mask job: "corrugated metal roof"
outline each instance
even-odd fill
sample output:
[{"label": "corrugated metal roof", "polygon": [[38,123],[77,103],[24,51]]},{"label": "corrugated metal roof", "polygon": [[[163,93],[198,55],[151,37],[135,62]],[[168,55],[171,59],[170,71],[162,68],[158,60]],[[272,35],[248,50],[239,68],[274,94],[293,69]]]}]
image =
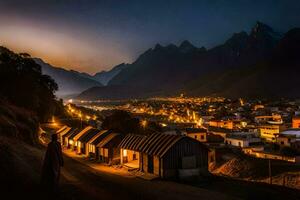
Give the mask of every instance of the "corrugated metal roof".
[{"label": "corrugated metal roof", "polygon": [[172,146],[182,139],[191,140],[192,142],[196,142],[203,146],[203,147],[207,149],[207,147],[198,141],[186,136],[176,135],[172,135],[159,133],[155,133],[147,137],[139,135],[135,135],[131,134],[125,136],[125,137],[121,142],[119,146],[120,148],[137,151],[145,153],[149,155],[153,155],[161,157],[163,157]]},{"label": "corrugated metal roof", "polygon": [[88,126],[86,127],[77,134],[74,136],[73,140],[76,141],[83,135],[87,133],[87,131],[88,131],[93,128],[92,126]]},{"label": "corrugated metal roof", "polygon": [[65,125],[58,130],[55,132],[58,134],[67,128],[68,126]]},{"label": "corrugated metal roof", "polygon": [[58,133],[61,137],[67,134],[71,129],[71,127],[66,127],[64,130],[59,133]]},{"label": "corrugated metal roof", "polygon": [[103,147],[113,139],[116,137],[120,137],[122,135],[118,133],[110,133],[104,138],[103,138],[97,146],[98,147],[102,148]]},{"label": "corrugated metal roof", "polygon": [[108,134],[112,132],[113,131],[108,130],[104,130],[102,133],[102,134],[99,135],[92,143],[92,144],[97,146]]},{"label": "corrugated metal roof", "polygon": [[176,135],[161,134],[155,133],[148,137],[143,141],[142,145],[140,145],[139,151],[143,152],[150,155],[155,155],[161,157],[178,141],[183,138],[184,138],[184,136]]},{"label": "corrugated metal roof", "polygon": [[75,135],[79,133],[79,132],[78,128],[71,128],[69,132],[68,133],[64,135],[64,137],[69,138],[73,138],[74,136]]},{"label": "corrugated metal roof", "polygon": [[78,139],[78,141],[83,142],[81,143],[85,143],[87,142],[98,133],[101,131],[98,129],[93,128],[89,130]]},{"label": "corrugated metal roof", "polygon": [[99,132],[88,141],[86,142],[92,144],[97,138],[105,132],[108,130],[100,130]]},{"label": "corrugated metal roof", "polygon": [[143,141],[144,139],[145,141],[146,137],[141,135],[128,134],[128,135],[125,136],[125,137],[120,144],[119,147],[125,149],[131,150],[135,150],[135,151],[139,150],[139,147]]}]

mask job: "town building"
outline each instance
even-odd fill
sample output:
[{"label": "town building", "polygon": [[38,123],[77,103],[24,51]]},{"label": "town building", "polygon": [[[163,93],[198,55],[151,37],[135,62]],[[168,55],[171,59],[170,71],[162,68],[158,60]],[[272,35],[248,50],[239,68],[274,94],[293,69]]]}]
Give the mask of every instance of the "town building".
[{"label": "town building", "polygon": [[195,139],[201,142],[207,142],[207,130],[202,128],[187,128],[184,132],[183,134],[187,136]]},{"label": "town building", "polygon": [[292,120],[292,128],[300,128],[300,117],[293,117]]},{"label": "town building", "polygon": [[233,121],[229,120],[210,120],[209,122],[209,126],[214,127],[224,128],[229,129],[233,129],[234,125]]},{"label": "town building", "polygon": [[262,126],[258,126],[258,130],[261,138],[267,141],[268,142],[276,142],[276,137],[279,133],[280,132],[279,125],[260,125]]},{"label": "town building", "polygon": [[296,141],[296,137],[293,135],[278,134],[276,138],[276,143],[281,147],[291,147],[293,143],[297,142]]},{"label": "town building", "polygon": [[254,120],[256,123],[261,124],[275,124],[280,125],[278,124],[283,124],[283,121],[281,115],[275,114],[274,115],[270,115],[256,116]]},{"label": "town building", "polygon": [[232,134],[226,137],[225,139],[225,143],[228,145],[236,146],[237,147],[241,147],[241,148],[253,146],[261,144],[261,138],[255,136],[251,134],[245,133],[241,133],[237,134]]},{"label": "town building", "polygon": [[209,133],[213,133],[214,135],[218,135],[224,138],[226,138],[227,135],[232,133],[233,131],[234,130],[230,129],[215,127],[208,127],[208,131]]}]

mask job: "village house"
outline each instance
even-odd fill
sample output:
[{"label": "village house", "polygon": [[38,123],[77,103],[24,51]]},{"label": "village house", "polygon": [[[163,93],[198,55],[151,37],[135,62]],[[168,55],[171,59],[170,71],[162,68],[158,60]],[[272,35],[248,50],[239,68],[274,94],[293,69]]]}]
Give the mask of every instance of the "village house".
[{"label": "village house", "polygon": [[259,138],[253,135],[254,134],[244,133],[241,133],[237,134],[232,134],[226,137],[225,142],[225,144],[234,146],[244,148],[244,147],[248,147],[257,145],[261,143],[261,138]]},{"label": "village house", "polygon": [[300,117],[293,117],[292,120],[292,128],[300,128]]},{"label": "village house", "polygon": [[77,145],[78,147],[76,151],[79,154],[85,154],[87,150],[87,142],[93,138],[96,134],[100,132],[100,130],[98,129],[92,128],[87,131],[80,137],[79,138],[77,141]]},{"label": "village house", "polygon": [[125,136],[125,137],[121,142],[119,146],[120,148],[120,163],[124,165],[128,166],[132,168],[139,168],[140,166],[140,154],[139,147],[141,142],[146,139],[146,136],[137,135],[131,134],[129,134]]},{"label": "village house", "polygon": [[71,128],[67,133],[62,136],[63,145],[68,148],[71,148],[71,145],[73,145],[73,141],[71,140],[69,140],[69,138],[76,134],[80,131],[78,128]]},{"label": "village house", "polygon": [[232,120],[210,120],[209,122],[209,126],[214,127],[224,128],[229,129],[233,129],[234,124]]},{"label": "village house", "polygon": [[95,134],[90,140],[86,142],[86,145],[85,152],[81,152],[83,153],[87,156],[91,157],[96,158],[96,147],[93,143],[99,136],[108,131],[109,130],[99,130],[98,133]]},{"label": "village house", "polygon": [[[66,134],[64,138],[66,146],[68,147],[66,148],[69,148],[73,150],[76,150],[77,148],[77,140],[79,138],[75,136],[80,135],[81,135],[91,128],[89,126],[82,129],[74,128],[73,128],[69,131],[70,132]],[[76,141],[74,141],[74,137],[76,137]]]},{"label": "village house", "polygon": [[104,137],[96,146],[96,147],[99,152],[99,160],[106,163],[111,164],[119,164],[120,162],[120,151],[119,144],[121,143],[123,136],[123,135],[119,133],[109,132],[109,134]]},{"label": "village house", "polygon": [[175,135],[153,134],[144,140],[140,144],[139,150],[141,154],[140,170],[146,173],[153,174],[162,178],[184,178],[190,176],[207,175],[208,171],[208,150],[206,146],[196,140],[190,138],[190,137]]},{"label": "village house", "polygon": [[65,135],[71,130],[71,127],[65,126],[63,126],[63,127],[59,129],[56,133],[58,134],[59,142],[60,140],[61,144],[62,146],[64,142],[63,137]]},{"label": "village house", "polygon": [[158,177],[165,178],[185,178],[191,176],[207,175],[208,171],[208,148],[200,142],[187,136],[173,135],[169,135],[157,133],[147,137],[134,135],[127,135],[121,143],[120,145],[121,151],[121,163],[136,161],[136,167],[145,173],[152,174]]},{"label": "village house", "polygon": [[232,133],[233,131],[234,130],[224,128],[214,127],[208,127],[208,132],[215,134],[213,135],[218,135],[224,138],[226,138],[227,135]]},{"label": "village house", "polygon": [[58,134],[67,128],[68,126],[65,125],[63,126],[56,131],[56,134]]},{"label": "village house", "polygon": [[279,125],[260,125],[262,126],[258,126],[258,130],[261,138],[267,141],[268,142],[276,142],[276,137],[279,133],[280,131]]},{"label": "village house", "polygon": [[275,124],[280,125],[278,124],[283,124],[283,121],[281,115],[275,114],[274,115],[270,115],[256,116],[254,120],[256,123],[261,124],[267,124],[265,123],[271,124]]},{"label": "village house", "polygon": [[187,136],[195,139],[201,142],[207,142],[207,130],[202,128],[187,128],[184,132],[183,134]]},{"label": "village house", "polygon": [[94,151],[93,151],[91,155],[97,160],[101,161],[101,158],[106,155],[108,156],[108,151],[104,149],[98,147],[99,143],[108,135],[113,131],[110,130],[103,130],[99,133],[101,134],[96,134],[98,135],[95,139],[94,138],[92,142],[89,141],[90,145]]},{"label": "village house", "polygon": [[294,135],[290,135],[278,134],[276,138],[276,143],[281,147],[291,147],[294,142],[296,142],[296,137]]},{"label": "village house", "polygon": [[72,140],[73,142],[73,147],[72,149],[76,151],[81,148],[81,143],[79,142],[78,141],[79,138],[85,134],[91,129],[94,127],[88,126],[86,127],[76,134],[69,138],[69,140]]}]

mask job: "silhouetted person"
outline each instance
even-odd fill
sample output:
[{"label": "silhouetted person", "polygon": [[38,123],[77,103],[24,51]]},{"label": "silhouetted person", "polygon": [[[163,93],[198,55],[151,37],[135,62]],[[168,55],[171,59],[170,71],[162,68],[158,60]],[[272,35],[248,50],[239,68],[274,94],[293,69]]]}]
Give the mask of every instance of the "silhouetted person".
[{"label": "silhouetted person", "polygon": [[52,140],[48,145],[44,160],[42,172],[42,179],[41,177],[42,184],[45,190],[53,194],[57,194],[58,190],[60,174],[60,169],[63,165],[63,159],[62,154],[61,145],[57,140],[57,134],[53,134],[52,136]]}]

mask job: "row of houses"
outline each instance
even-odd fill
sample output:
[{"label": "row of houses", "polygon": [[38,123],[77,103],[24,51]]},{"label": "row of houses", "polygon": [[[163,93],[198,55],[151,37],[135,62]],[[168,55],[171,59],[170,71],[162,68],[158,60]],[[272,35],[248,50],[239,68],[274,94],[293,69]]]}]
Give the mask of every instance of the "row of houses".
[{"label": "row of houses", "polygon": [[90,126],[88,126],[83,129],[73,128],[65,126],[58,130],[57,133],[63,146],[72,150],[77,154],[81,154],[94,159],[105,162],[110,164],[117,163],[119,159],[119,154],[118,145],[122,139],[122,135],[108,130],[102,130],[96,129]]},{"label": "row of houses", "polygon": [[108,130],[102,130],[96,129],[90,126],[80,129],[65,126],[57,131],[57,133],[63,146],[72,150],[78,154],[84,155],[105,163],[112,164],[120,164],[132,168],[136,168],[145,173],[152,174],[155,176],[163,178],[184,178],[192,176],[204,175],[208,175],[208,149],[205,145],[195,138],[182,135],[167,134],[161,133],[155,133],[149,136],[137,135],[130,134],[125,135]]}]

